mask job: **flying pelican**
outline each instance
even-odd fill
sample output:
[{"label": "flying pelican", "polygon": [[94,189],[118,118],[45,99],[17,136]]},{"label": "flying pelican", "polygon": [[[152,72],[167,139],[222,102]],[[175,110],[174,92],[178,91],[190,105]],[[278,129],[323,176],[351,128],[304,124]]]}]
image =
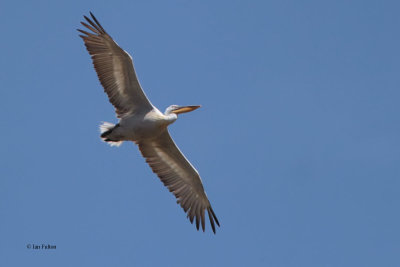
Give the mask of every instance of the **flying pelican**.
[{"label": "flying pelican", "polygon": [[100,127],[102,140],[113,146],[118,146],[124,141],[131,141],[137,144],[144,158],[166,187],[175,195],[177,202],[183,209],[192,224],[195,218],[197,231],[201,222],[203,233],[205,229],[205,210],[207,210],[209,219],[212,229],[215,235],[215,223],[219,226],[218,220],[205,193],[200,176],[196,170],[180,151],[169,134],[167,127],[177,120],[177,115],[195,110],[201,106],[184,106],[170,105],[163,114],[149,101],[141,87],[136,74],[131,56],[118,45],[104,29],[92,13],[90,11],[91,19],[85,16],[84,17],[89,24],[82,22],[80,23],[92,32],[77,29],[84,35],[79,35],[83,40],[92,60],[99,79],[110,102],[115,108],[119,123],[115,124],[104,122]]}]

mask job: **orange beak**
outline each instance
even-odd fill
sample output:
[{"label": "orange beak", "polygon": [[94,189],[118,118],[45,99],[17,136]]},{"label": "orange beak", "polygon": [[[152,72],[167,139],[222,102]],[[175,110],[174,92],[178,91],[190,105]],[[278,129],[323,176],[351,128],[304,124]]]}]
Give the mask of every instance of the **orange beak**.
[{"label": "orange beak", "polygon": [[198,105],[195,105],[197,106],[185,106],[179,107],[171,112],[177,114],[178,114],[190,112],[195,110],[199,108],[200,107],[202,106]]}]

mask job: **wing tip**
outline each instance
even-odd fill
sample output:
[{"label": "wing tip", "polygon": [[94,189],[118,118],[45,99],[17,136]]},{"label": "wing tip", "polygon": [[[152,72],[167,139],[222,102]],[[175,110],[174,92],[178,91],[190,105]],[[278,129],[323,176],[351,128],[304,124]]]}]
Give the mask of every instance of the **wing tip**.
[{"label": "wing tip", "polygon": [[[205,232],[205,216],[204,209],[202,213],[203,214],[190,214],[190,208],[188,213],[187,211],[187,217],[192,225],[195,221],[195,226],[198,232],[200,229],[200,225],[203,232]],[[213,233],[216,234],[216,228],[215,223],[219,228],[220,226],[220,224],[211,206],[210,205],[207,209],[209,219]]]},{"label": "wing tip", "polygon": [[[207,209],[209,217],[210,222],[212,229],[213,233],[216,234],[216,229],[215,224],[216,223],[219,228],[220,226],[220,224],[211,206],[210,205]],[[215,223],[214,222],[215,220]]]},{"label": "wing tip", "polygon": [[99,35],[103,34],[107,34],[107,33],[99,22],[90,10],[89,13],[91,18],[85,15],[83,15],[84,19],[92,26],[90,26],[84,22],[81,22],[81,24],[95,33]]},{"label": "wing tip", "polygon": [[218,220],[211,206],[210,205],[209,210],[210,210],[215,221],[218,226],[220,227],[219,221]]}]

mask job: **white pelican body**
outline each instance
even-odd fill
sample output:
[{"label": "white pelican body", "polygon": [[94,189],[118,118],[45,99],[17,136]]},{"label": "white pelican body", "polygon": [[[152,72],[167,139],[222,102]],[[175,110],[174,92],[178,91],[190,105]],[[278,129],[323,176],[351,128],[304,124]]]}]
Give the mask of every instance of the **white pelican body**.
[{"label": "white pelican body", "polygon": [[116,111],[117,117],[121,120],[116,125],[106,122],[100,126],[102,140],[112,145],[118,146],[124,141],[131,141],[137,144],[146,161],[168,189],[172,192],[192,223],[195,218],[197,230],[200,224],[205,231],[205,210],[207,210],[212,229],[215,234],[215,222],[219,227],[219,223],[205,192],[198,172],[183,155],[170,136],[167,127],[177,120],[178,114],[190,112],[201,106],[181,106],[173,105],[168,107],[164,114],[151,104],[141,87],[135,72],[132,59],[128,53],[121,49],[113,39],[106,32],[91,12],[92,20],[84,16],[88,23],[80,22],[92,32],[77,30],[85,35],[80,35],[91,57],[99,79]]},{"label": "white pelican body", "polygon": [[101,127],[102,135],[110,129],[114,129],[102,138],[103,140],[111,143],[123,141],[129,141],[138,142],[142,140],[151,139],[155,138],[170,124],[174,122],[177,118],[176,114],[172,114],[175,116],[167,116],[161,113],[158,109],[154,107],[155,108],[146,113],[142,114],[131,114],[125,117],[123,117],[117,125],[117,127],[106,127],[111,124],[106,123],[104,128]]}]

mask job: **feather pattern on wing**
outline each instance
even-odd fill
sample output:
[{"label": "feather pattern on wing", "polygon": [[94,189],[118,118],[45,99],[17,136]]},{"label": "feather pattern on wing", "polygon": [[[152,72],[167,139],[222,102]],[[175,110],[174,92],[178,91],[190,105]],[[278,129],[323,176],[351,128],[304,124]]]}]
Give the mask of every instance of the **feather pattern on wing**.
[{"label": "feather pattern on wing", "polygon": [[152,109],[152,105],[143,91],[137,78],[134,68],[131,56],[119,46],[103,28],[91,12],[91,19],[85,16],[87,23],[81,22],[90,32],[78,29],[83,35],[79,35],[83,40],[88,51],[92,58],[93,64],[99,79],[107,94],[112,105],[115,107],[117,115],[120,118],[128,114],[131,114],[138,110],[143,111]]},{"label": "feather pattern on wing", "polygon": [[219,226],[218,220],[212,208],[204,190],[200,177],[197,171],[184,156],[171,138],[167,129],[160,136],[155,139],[138,142],[139,148],[146,161],[164,184],[175,196],[177,200],[187,215],[191,223],[195,220],[197,230],[201,222],[203,232],[205,229],[205,210],[207,210],[211,226],[215,234],[215,223]]}]

